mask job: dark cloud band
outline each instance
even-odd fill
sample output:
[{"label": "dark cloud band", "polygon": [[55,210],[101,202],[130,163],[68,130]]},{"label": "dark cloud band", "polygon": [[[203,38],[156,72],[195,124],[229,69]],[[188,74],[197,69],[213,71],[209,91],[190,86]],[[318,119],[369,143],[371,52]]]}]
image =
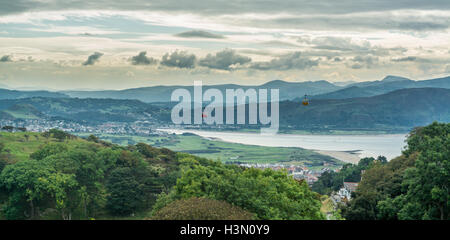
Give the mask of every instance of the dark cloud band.
[{"label": "dark cloud band", "polygon": [[188,31],[177,34],[174,36],[185,38],[200,38],[217,39],[221,39],[226,38],[222,35],[216,34],[204,31],[196,30],[191,30],[193,31]]},{"label": "dark cloud band", "polygon": [[100,57],[104,56],[103,55],[103,53],[97,52],[95,52],[95,53],[89,56],[87,60],[82,64],[85,66],[90,65],[94,65],[95,63],[99,61]]}]

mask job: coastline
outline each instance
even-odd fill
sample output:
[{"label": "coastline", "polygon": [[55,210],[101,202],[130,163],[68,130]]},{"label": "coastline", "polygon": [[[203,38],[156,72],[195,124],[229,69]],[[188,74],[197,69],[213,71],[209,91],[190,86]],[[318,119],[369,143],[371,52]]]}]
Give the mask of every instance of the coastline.
[{"label": "coastline", "polygon": [[186,132],[192,133],[204,137],[227,142],[232,142],[250,145],[256,145],[272,147],[296,147],[314,151],[317,153],[330,156],[346,163],[358,163],[361,157],[376,157],[381,155],[391,159],[401,154],[401,150],[404,145],[404,140],[407,134],[383,134],[361,135],[318,135],[296,134],[278,134],[271,136],[261,135],[257,133],[244,132],[217,132],[187,129],[156,129],[165,132],[179,134]]},{"label": "coastline", "polygon": [[358,153],[350,153],[346,151],[339,151],[321,150],[311,150],[313,151],[320,154],[330,156],[346,163],[349,163],[356,164],[359,162],[360,158]]}]

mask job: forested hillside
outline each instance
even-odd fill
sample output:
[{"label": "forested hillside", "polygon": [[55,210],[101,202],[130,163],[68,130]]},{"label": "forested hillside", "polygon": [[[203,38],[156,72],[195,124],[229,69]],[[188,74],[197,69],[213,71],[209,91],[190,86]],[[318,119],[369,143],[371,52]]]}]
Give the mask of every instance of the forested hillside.
[{"label": "forested hillside", "polygon": [[16,99],[0,100],[0,114],[3,114],[3,119],[62,119],[93,124],[105,122],[133,122],[139,120],[159,120],[167,122],[170,121],[170,110],[148,104],[135,100],[94,99],[62,98],[47,98],[35,97],[37,98]]},{"label": "forested hillside", "polygon": [[450,124],[434,123],[428,126],[416,128],[410,135],[407,141],[408,145],[402,156],[392,160],[386,164],[375,164],[363,174],[362,180],[349,206],[343,209],[343,214],[346,219],[400,220],[435,219],[448,220],[450,216],[450,194],[449,190],[450,184]]},{"label": "forested hillside", "polygon": [[450,122],[450,108],[447,106],[450,101],[450,89],[432,88],[414,88],[394,91],[386,94],[370,97],[345,99],[327,100],[312,99],[308,106],[303,106],[300,101],[294,102],[289,101],[280,103],[280,126],[298,129],[320,128],[339,129],[401,129],[405,130],[417,126],[421,126],[429,124],[435,121]]},{"label": "forested hillside", "polygon": [[415,128],[410,134],[407,140],[407,146],[402,155],[388,162],[383,158],[376,159],[365,158],[357,165],[346,164],[340,172],[327,172],[321,175],[318,181],[314,183],[313,190],[323,194],[329,194],[336,191],[342,187],[344,181],[359,182],[357,189],[352,195],[350,202],[341,206],[342,215],[345,219],[352,220],[445,220],[450,218],[450,195],[449,191],[450,159],[450,123],[434,123],[428,126]]},{"label": "forested hillside", "polygon": [[24,91],[14,90],[4,89],[0,88],[0,99],[19,99],[23,98],[40,97],[62,98],[66,98],[69,96],[63,93],[56,92],[42,91],[44,90],[38,91]]},{"label": "forested hillside", "polygon": [[[312,192],[304,181],[298,182],[282,171],[247,169],[197,157],[184,153],[177,153],[164,148],[155,148],[143,143],[124,147],[105,142],[92,135],[84,139],[53,129],[48,132],[40,133],[0,133],[0,219],[196,219],[322,219],[321,206],[318,194]],[[194,204],[189,211],[179,213],[180,201],[192,205],[192,198],[201,198],[198,205]],[[176,216],[168,214],[175,211],[179,212]]]},{"label": "forested hillside", "polygon": [[450,77],[447,77],[434,79],[419,81],[415,81],[405,78],[393,76],[386,76],[382,81],[364,82],[351,84],[345,88],[335,91],[327,93],[321,94],[316,95],[311,98],[316,99],[343,99],[348,98],[369,97],[384,94],[393,91],[402,89],[413,88],[443,88],[450,89]]}]

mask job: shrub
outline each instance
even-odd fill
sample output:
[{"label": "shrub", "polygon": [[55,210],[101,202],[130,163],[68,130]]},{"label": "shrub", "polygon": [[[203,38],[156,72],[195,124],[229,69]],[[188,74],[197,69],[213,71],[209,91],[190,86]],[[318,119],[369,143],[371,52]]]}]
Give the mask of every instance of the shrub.
[{"label": "shrub", "polygon": [[169,204],[155,213],[152,219],[157,220],[249,220],[253,219],[253,214],[229,203],[228,202],[203,198],[192,197],[188,199],[183,199],[175,201]]}]

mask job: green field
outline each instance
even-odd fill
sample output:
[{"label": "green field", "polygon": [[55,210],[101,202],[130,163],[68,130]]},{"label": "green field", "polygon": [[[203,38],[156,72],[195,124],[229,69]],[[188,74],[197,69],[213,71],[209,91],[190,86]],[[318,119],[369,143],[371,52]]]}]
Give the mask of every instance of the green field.
[{"label": "green field", "polygon": [[[34,152],[39,149],[39,147],[49,142],[57,142],[57,140],[53,138],[47,138],[43,137],[41,133],[29,132],[18,132],[14,133],[4,132],[0,132],[0,143],[4,144],[4,150],[9,157],[9,162],[15,162],[28,159],[30,154]],[[75,144],[82,143],[82,139],[74,139],[70,140],[71,144]]]},{"label": "green field", "polygon": [[24,111],[19,111],[5,110],[3,111],[9,114],[15,118],[22,119],[39,119],[39,117],[38,117],[32,113]]},{"label": "green field", "polygon": [[[191,134],[158,136],[139,136],[125,135],[103,134],[94,134],[103,140],[122,145],[134,144],[141,142],[149,144],[155,147],[164,147],[175,151],[184,152],[211,159],[229,163],[276,163],[280,162],[299,165],[303,165],[311,167],[323,167],[323,163],[326,161],[331,168],[342,165],[340,161],[328,156],[322,155],[306,149],[290,147],[267,147],[261,146],[240,144],[206,139],[196,135]],[[77,135],[86,137],[91,134],[83,133]]]}]

